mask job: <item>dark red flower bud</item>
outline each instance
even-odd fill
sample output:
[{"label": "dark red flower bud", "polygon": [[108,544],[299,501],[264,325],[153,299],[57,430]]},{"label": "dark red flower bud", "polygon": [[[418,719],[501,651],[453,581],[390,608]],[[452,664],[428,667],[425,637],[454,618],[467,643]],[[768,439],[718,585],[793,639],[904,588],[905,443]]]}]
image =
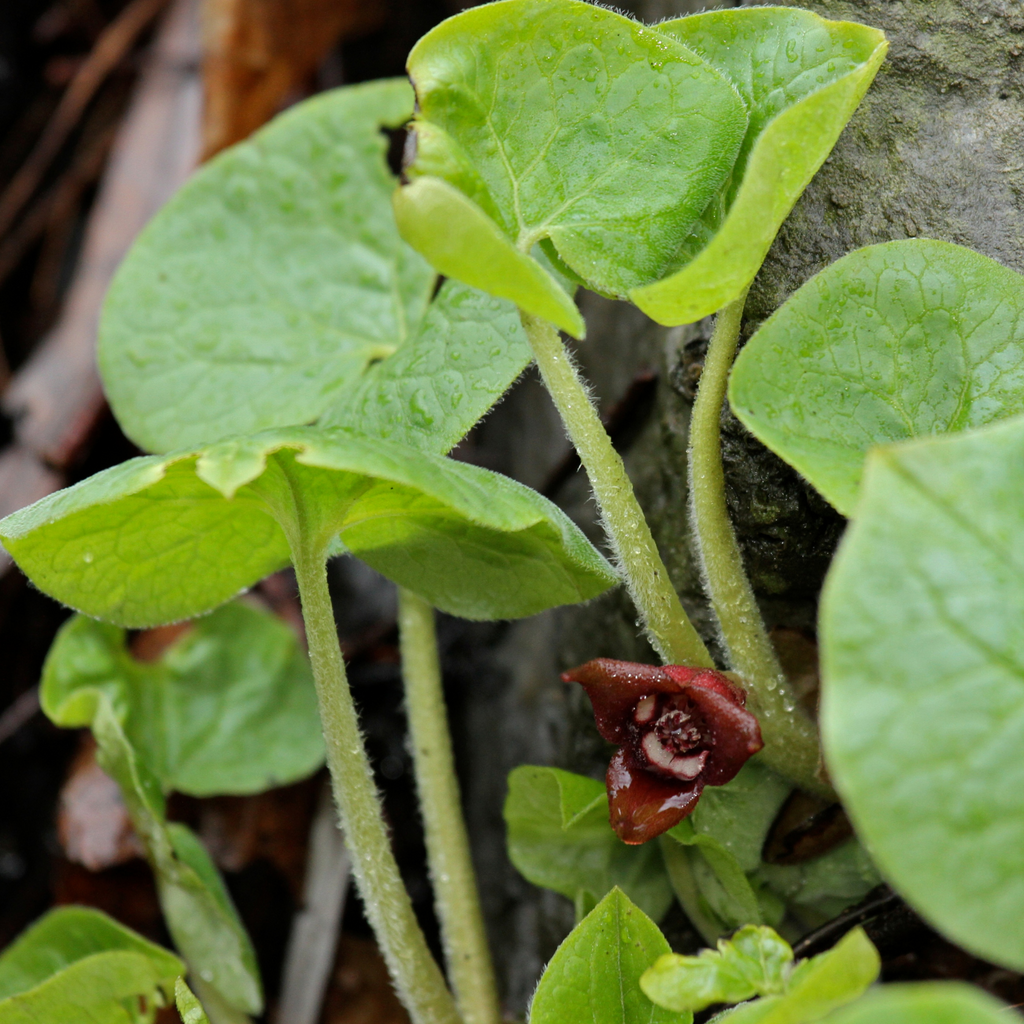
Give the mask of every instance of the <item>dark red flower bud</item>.
[{"label": "dark red flower bud", "polygon": [[673,665],[658,667],[608,659],[595,659],[562,675],[563,681],[582,684],[591,701],[599,734],[620,747],[609,764],[607,782],[612,827],[625,843],[641,844],[668,830],[692,812],[705,785],[721,785],[731,780],[749,758],[764,746],[757,721],[745,708],[745,692],[718,671]]}]

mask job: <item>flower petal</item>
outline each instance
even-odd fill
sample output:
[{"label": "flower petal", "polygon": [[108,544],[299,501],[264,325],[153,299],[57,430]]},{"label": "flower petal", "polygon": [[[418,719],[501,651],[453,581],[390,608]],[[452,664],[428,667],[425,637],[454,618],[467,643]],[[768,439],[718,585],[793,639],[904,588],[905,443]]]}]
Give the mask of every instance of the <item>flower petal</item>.
[{"label": "flower petal", "polygon": [[730,697],[723,696],[719,689],[700,685],[696,682],[684,687],[685,694],[697,707],[712,738],[709,758],[700,777],[706,785],[722,785],[731,780],[750,757],[762,749],[763,743],[757,719]]},{"label": "flower petal", "polygon": [[633,845],[644,843],[675,826],[695,808],[704,785],[703,776],[689,783],[680,783],[658,777],[640,766],[626,748],[620,748],[611,759],[606,778],[612,828],[623,842]]},{"label": "flower petal", "polygon": [[675,680],[682,686],[697,686],[717,692],[739,706],[744,708],[746,701],[746,692],[739,686],[735,684],[723,673],[709,669],[701,669],[697,670],[677,665],[665,665],[660,670]]},{"label": "flower petal", "polygon": [[592,704],[599,734],[610,743],[622,743],[626,737],[625,731],[634,707],[641,698],[652,693],[676,693],[681,691],[683,683],[708,670],[688,669],[681,666],[672,666],[678,671],[673,677],[660,667],[599,657],[562,674],[562,681],[579,683],[585,689]]}]

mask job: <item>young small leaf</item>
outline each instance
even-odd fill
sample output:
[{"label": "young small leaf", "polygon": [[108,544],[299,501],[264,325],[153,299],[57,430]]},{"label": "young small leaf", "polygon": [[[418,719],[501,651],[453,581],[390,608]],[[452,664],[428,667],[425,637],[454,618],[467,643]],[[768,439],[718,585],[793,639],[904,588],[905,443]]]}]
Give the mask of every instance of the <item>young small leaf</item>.
[{"label": "young small leaf", "polygon": [[583,328],[574,307],[529,254],[537,242],[548,241],[561,261],[592,289],[624,297],[631,287],[658,279],[676,256],[679,245],[728,176],[748,125],[744,104],[729,80],[682,44],[614,12],[576,0],[504,0],[451,17],[414,46],[407,65],[418,99],[415,158],[407,171],[413,180],[396,195],[396,214],[403,236],[446,274],[516,301],[523,308],[580,337]]},{"label": "young small leaf", "polygon": [[[37,1024],[44,1021],[65,1024],[134,1024],[141,1020],[152,1020],[156,1007],[164,1004],[185,966],[175,955],[132,932],[98,910],[82,907],[63,907],[52,910],[27,930],[0,955],[0,1024]],[[128,1012],[133,1002],[138,1009]]]},{"label": "young small leaf", "polygon": [[[114,278],[100,326],[99,362],[108,398],[125,432],[145,450],[163,452],[275,427],[310,423],[325,413],[330,425],[350,425],[372,434],[371,423],[353,424],[350,415],[356,405],[397,439],[441,453],[457,442],[506,390],[531,357],[512,304],[449,284],[430,302],[435,273],[398,235],[389,201],[396,181],[385,164],[386,139],[380,128],[400,126],[412,114],[412,91],[403,78],[337,89],[294,107],[256,135],[202,167],[143,231]],[[401,402],[409,427],[401,432],[392,406]]]},{"label": "young small leaf", "polygon": [[732,372],[729,394],[733,410],[750,431],[802,474],[845,516],[853,513],[866,453],[871,445],[975,428],[1024,410],[1024,277],[967,248],[931,240],[911,239],[870,246],[847,255],[809,280],[767,321],[742,350]]},{"label": "young small leaf", "polygon": [[529,1024],[564,1024],[568,1021],[586,1021],[595,1024],[690,1024],[693,1015],[663,1009],[652,1004],[640,989],[640,976],[660,956],[669,952],[668,944],[655,924],[617,888],[611,891],[562,943],[542,975],[530,1011]]},{"label": "young small leaf", "polygon": [[852,930],[830,951],[792,966],[792,949],[770,928],[744,928],[728,942],[720,941],[718,951],[705,950],[698,957],[685,957],[674,954],[663,955],[641,978],[641,988],[656,1004],[674,1009],[700,1009],[717,1002],[737,1002],[758,994],[763,997],[716,1016],[714,1020],[736,1024],[807,1024],[827,1017],[832,1011],[857,999],[877,979],[880,968],[880,956],[861,928]]},{"label": "young small leaf", "polygon": [[175,998],[176,1006],[183,1024],[211,1024],[199,1001],[180,976],[175,983]]},{"label": "young small leaf", "polygon": [[630,847],[620,841],[610,827],[607,795],[602,782],[554,768],[521,765],[510,773],[508,794],[504,807],[509,857],[517,870],[533,884],[558,892],[574,901],[580,919],[617,885],[638,907],[657,922],[671,904],[672,893],[656,843]]},{"label": "young small leaf", "polygon": [[877,980],[882,964],[877,950],[861,928],[854,928],[831,950],[798,964],[790,977],[784,994],[763,1018],[763,1024],[802,1024],[823,1019],[833,1011],[857,999]]},{"label": "young small leaf", "polygon": [[830,773],[858,830],[886,878],[934,925],[954,941],[984,957],[1018,970],[1024,967],[1024,885],[1024,703],[1022,651],[1024,647],[1024,522],[1020,512],[1024,487],[1024,419],[1018,418],[977,431],[877,448],[868,455],[858,515],[841,546],[825,585],[820,621],[823,661],[822,731]]},{"label": "young small leaf", "polygon": [[323,763],[324,751],[310,667],[291,630],[274,616],[243,604],[231,603],[202,618],[155,663],[138,663],[126,649],[124,630],[79,615],[63,625],[46,659],[41,686],[41,703],[50,720],[66,728],[92,724],[95,690],[103,691],[119,715],[128,740],[168,792],[173,790],[197,796],[255,793],[305,777]]},{"label": "young small leaf", "polygon": [[0,540],[41,590],[87,614],[133,628],[193,617],[215,607],[290,561],[288,534],[297,542],[301,519],[302,543],[327,547],[335,536],[356,556],[441,609],[468,618],[516,617],[596,596],[617,580],[612,569],[559,508],[521,484],[480,468],[345,431],[287,428],[198,450],[131,460],[9,516],[0,525]]},{"label": "young small leaf", "polygon": [[887,43],[882,32],[856,23],[825,20],[810,12],[784,6],[749,9],[714,11],[660,23],[656,30],[688,47],[732,80],[746,104],[750,123],[730,177],[682,243],[675,265],[664,279],[633,289],[629,296],[647,315],[664,324],[692,323],[734,300],[752,282],[781,224],[827,156],[870,85],[886,53]]},{"label": "young small leaf", "polygon": [[680,1012],[700,1010],[715,1003],[737,1003],[758,995],[775,995],[785,991],[793,958],[791,947],[769,927],[745,926],[729,940],[719,940],[717,950],[705,949],[697,956],[683,956],[672,953],[663,955],[641,978],[641,987],[647,996],[658,1005]]},{"label": "young small leaf", "polygon": [[839,1011],[828,1018],[828,1024],[940,1024],[1004,1024],[1015,1016],[1009,1008],[976,987],[958,982],[927,982],[914,984],[891,984],[882,986],[868,993],[854,1004]]}]

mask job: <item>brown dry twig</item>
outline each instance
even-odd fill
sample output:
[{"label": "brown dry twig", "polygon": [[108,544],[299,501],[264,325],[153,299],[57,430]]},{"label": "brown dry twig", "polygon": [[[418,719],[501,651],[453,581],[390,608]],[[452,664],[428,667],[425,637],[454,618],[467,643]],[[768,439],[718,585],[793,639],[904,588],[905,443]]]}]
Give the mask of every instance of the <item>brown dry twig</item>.
[{"label": "brown dry twig", "polygon": [[76,157],[68,171],[44,193],[15,228],[0,243],[0,285],[18,265],[28,249],[46,232],[55,220],[67,221],[71,218],[85,190],[98,180],[116,134],[116,126],[112,125],[91,141]]},{"label": "brown dry twig", "polygon": [[20,694],[0,715],[0,744],[15,735],[23,726],[29,722],[40,709],[39,693],[37,688],[33,688]]},{"label": "brown dry twig", "polygon": [[168,0],[132,0],[101,34],[89,56],[75,75],[33,150],[0,196],[0,235],[5,234],[36,190],[50,165],[78,124],[85,110],[106,78],[123,59],[141,33],[167,4]]},{"label": "brown dry twig", "polygon": [[100,307],[112,275],[139,230],[193,169],[197,155],[200,101],[198,75],[199,40],[197,0],[176,0],[147,57],[103,175],[99,193],[85,225],[80,253],[57,324],[17,372],[2,396],[3,410],[15,420],[15,438],[39,460],[55,468],[66,468],[82,449],[103,412],[103,398],[95,361],[96,329]]}]

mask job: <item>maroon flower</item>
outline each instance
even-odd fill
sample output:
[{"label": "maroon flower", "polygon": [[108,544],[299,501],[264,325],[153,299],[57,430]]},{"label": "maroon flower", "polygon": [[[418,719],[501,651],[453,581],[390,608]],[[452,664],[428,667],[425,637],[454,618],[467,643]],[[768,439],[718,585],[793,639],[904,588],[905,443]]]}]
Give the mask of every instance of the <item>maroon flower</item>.
[{"label": "maroon flower", "polygon": [[693,811],[705,785],[721,785],[731,780],[749,758],[763,747],[758,721],[745,707],[745,692],[718,671],[673,665],[659,667],[608,659],[595,659],[562,675],[563,681],[582,684],[592,703],[598,730],[604,739],[620,746],[610,762],[606,777],[612,828],[626,844],[641,844],[665,832]]}]

